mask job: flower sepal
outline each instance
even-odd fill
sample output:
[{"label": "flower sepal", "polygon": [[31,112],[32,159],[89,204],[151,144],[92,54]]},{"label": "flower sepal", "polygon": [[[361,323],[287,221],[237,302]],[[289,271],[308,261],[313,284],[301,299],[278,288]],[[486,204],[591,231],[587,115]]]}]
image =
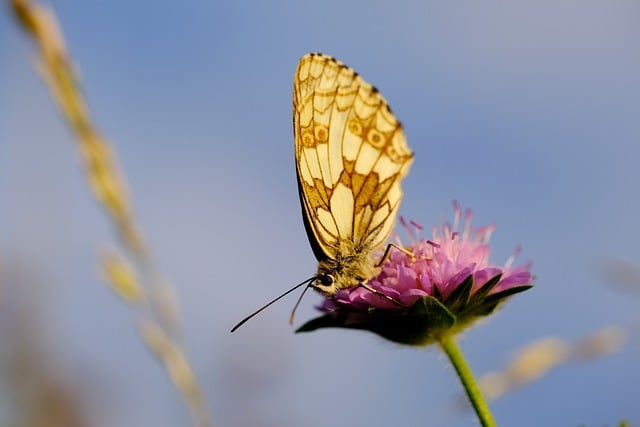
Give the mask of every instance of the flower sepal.
[{"label": "flower sepal", "polygon": [[402,344],[410,345],[423,346],[431,344],[444,332],[453,328],[456,322],[455,316],[439,301],[431,296],[425,296],[418,299],[412,306],[400,311],[392,311],[380,309],[373,309],[366,311],[337,310],[309,321],[296,330],[296,332],[309,332],[325,328],[341,328],[367,330],[377,334],[388,340]]}]

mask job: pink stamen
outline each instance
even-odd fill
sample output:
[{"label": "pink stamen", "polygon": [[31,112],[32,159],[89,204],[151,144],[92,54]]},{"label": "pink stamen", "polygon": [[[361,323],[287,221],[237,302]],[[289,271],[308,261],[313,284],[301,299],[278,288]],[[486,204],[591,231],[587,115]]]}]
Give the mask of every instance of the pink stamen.
[{"label": "pink stamen", "polygon": [[446,239],[451,239],[452,229],[450,225],[445,223],[442,227],[442,231],[443,237]]},{"label": "pink stamen", "polygon": [[422,226],[412,221],[407,222],[407,221],[404,217],[400,216],[399,220],[402,226],[412,242],[417,242],[420,237],[420,231],[422,230]]},{"label": "pink stamen", "polygon": [[485,226],[485,230],[482,237],[483,237],[483,243],[486,244],[488,243],[492,235],[496,228],[496,226],[494,225],[490,225],[486,227]]},{"label": "pink stamen", "polygon": [[440,248],[441,246],[441,245],[437,243],[430,240],[426,240],[426,243],[436,248]]},{"label": "pink stamen", "polygon": [[516,257],[520,254],[522,250],[521,246],[518,245],[515,249],[513,254],[508,258],[504,265],[504,268],[510,268],[515,260]]},{"label": "pink stamen", "polygon": [[454,216],[453,229],[457,230],[462,212],[461,207],[458,201],[454,200],[453,202],[454,212]]},{"label": "pink stamen", "polygon": [[473,217],[473,211],[469,208],[468,208],[465,213],[465,221],[470,223]]},{"label": "pink stamen", "polygon": [[473,213],[471,209],[467,209],[465,213],[465,223],[463,233],[463,239],[467,239],[471,233],[472,232],[472,228],[471,223],[473,217]]},{"label": "pink stamen", "polygon": [[402,226],[406,229],[408,228],[408,225],[404,217],[400,215],[399,220]]}]

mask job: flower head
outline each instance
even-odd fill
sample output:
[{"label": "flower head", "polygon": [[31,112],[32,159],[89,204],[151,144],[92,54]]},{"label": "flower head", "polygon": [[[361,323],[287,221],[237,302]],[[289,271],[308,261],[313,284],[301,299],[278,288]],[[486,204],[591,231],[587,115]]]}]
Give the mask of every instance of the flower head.
[{"label": "flower head", "polygon": [[298,331],[309,331],[324,327],[344,327],[370,330],[394,341],[410,344],[428,344],[444,333],[458,332],[478,318],[489,314],[507,297],[530,288],[533,280],[530,263],[515,267],[511,266],[520,249],[501,267],[489,263],[489,238],[496,227],[490,226],[475,229],[471,227],[472,214],[469,209],[465,214],[462,229],[457,231],[463,214],[459,204],[454,202],[455,215],[453,225],[445,224],[433,228],[431,239],[419,237],[423,227],[413,222],[400,221],[413,242],[408,245],[392,247],[389,255],[382,265],[378,274],[364,285],[338,291],[335,296],[326,298],[319,309],[327,314],[304,325]]}]

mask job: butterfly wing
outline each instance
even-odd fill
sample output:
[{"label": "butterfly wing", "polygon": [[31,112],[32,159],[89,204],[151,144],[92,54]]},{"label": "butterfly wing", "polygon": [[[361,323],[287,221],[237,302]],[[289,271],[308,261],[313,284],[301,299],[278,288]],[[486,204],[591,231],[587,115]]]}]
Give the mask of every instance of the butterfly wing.
[{"label": "butterfly wing", "polygon": [[392,113],[386,101],[373,86],[366,82],[352,69],[332,57],[321,54],[306,54],[300,61],[294,78],[293,115],[295,151],[298,185],[305,226],[314,254],[318,260],[333,259],[347,247],[356,251],[378,247],[383,244],[392,230],[402,196],[400,181],[408,172],[413,156],[408,146],[400,123]]}]

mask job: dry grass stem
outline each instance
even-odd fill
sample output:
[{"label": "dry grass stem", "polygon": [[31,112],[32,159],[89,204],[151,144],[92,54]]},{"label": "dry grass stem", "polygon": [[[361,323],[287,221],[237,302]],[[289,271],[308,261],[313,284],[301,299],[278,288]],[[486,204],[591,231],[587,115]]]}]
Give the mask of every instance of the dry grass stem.
[{"label": "dry grass stem", "polygon": [[89,186],[95,198],[105,211],[115,227],[128,258],[113,252],[102,257],[102,268],[104,277],[114,291],[133,308],[143,313],[144,323],[142,330],[142,339],[162,363],[173,383],[185,399],[197,426],[202,427],[211,425],[208,409],[191,368],[183,351],[176,343],[177,319],[176,299],[155,269],[142,239],[140,230],[133,216],[129,192],[115,154],[106,139],[100,135],[93,123],[61,31],[52,10],[28,0],[9,0],[16,19],[32,38],[38,48],[37,67],[61,112],[74,134]]},{"label": "dry grass stem", "polygon": [[577,361],[584,362],[614,354],[623,348],[627,340],[627,332],[621,326],[611,325],[602,328],[575,342],[571,342],[565,339],[554,337],[548,337],[533,342],[518,350],[509,363],[503,370],[490,372],[482,376],[479,381],[481,388],[487,399],[493,400],[502,395],[540,378],[559,365]]}]

